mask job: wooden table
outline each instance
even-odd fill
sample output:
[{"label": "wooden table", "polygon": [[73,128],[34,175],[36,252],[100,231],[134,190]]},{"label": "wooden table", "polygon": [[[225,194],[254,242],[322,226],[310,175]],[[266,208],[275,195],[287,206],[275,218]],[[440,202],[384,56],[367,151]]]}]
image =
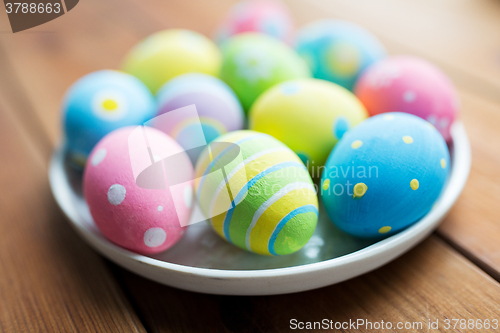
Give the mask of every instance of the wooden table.
[{"label": "wooden table", "polygon": [[166,287],[134,275],[106,261],[84,243],[71,228],[56,205],[49,190],[47,168],[51,152],[60,139],[60,101],[67,87],[84,74],[98,69],[119,67],[124,54],[140,39],[160,29],[179,27],[192,29],[210,35],[233,1],[227,0],[193,1],[85,0],[67,14],[45,25],[17,34],[10,33],[5,12],[0,14],[0,330],[50,332],[85,331],[190,331],[277,332],[290,330],[290,320],[319,321],[325,318],[335,321],[363,319],[375,322],[422,322],[426,331],[428,321],[440,320],[440,331],[445,319],[500,319],[500,195],[500,2],[496,0],[289,0],[299,25],[315,19],[329,17],[352,20],[373,31],[385,44],[392,54],[407,53],[420,56],[436,63],[452,78],[459,90],[463,105],[461,117],[467,128],[472,143],[473,161],[469,182],[456,205],[436,233],[401,258],[374,272],[337,285],[298,294],[267,297],[228,297],[197,294]]}]

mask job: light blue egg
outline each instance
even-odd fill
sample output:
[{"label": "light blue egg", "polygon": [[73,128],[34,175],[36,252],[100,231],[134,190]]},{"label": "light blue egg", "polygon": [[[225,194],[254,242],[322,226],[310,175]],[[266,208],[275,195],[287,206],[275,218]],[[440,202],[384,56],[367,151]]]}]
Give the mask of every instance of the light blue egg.
[{"label": "light blue egg", "polygon": [[359,75],[363,70],[373,63],[386,56],[386,51],[378,39],[365,29],[353,23],[337,20],[322,20],[311,23],[302,28],[298,31],[294,49],[308,62],[314,77],[334,82],[350,90],[352,90]]},{"label": "light blue egg", "polygon": [[156,102],[153,96],[146,86],[138,79],[131,75],[116,71],[108,70],[102,70],[86,75],[74,83],[67,92],[62,105],[63,117],[63,129],[66,142],[66,146],[70,156],[76,164],[82,166],[94,146],[107,134],[116,129],[127,126],[142,124],[155,116],[156,112]]},{"label": "light blue egg", "polygon": [[388,113],[369,118],[346,133],[333,150],[328,159],[321,180],[321,197],[330,218],[334,224],[347,233],[361,237],[373,237],[392,234],[416,222],[430,210],[442,191],[449,171],[450,158],[448,148],[443,138],[435,128],[423,119],[406,113]]}]

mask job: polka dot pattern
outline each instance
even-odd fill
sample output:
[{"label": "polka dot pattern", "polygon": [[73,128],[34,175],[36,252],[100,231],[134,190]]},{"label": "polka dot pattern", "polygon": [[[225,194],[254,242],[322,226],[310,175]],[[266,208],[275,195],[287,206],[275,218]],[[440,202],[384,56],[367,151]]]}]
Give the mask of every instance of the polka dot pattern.
[{"label": "polka dot pattern", "polygon": [[295,47],[298,53],[302,56],[308,58],[313,75],[316,78],[330,81],[340,85],[349,90],[353,90],[355,83],[365,69],[385,56],[385,51],[381,43],[372,35],[362,27],[352,23],[344,21],[330,19],[328,20],[320,20],[307,25],[300,29],[297,34]]},{"label": "polka dot pattern", "polygon": [[[364,105],[372,116],[384,113],[397,111],[415,115],[430,122],[441,134],[448,143],[451,138],[450,125],[455,120],[459,110],[457,91],[445,74],[433,64],[419,58],[411,56],[391,56],[376,63],[365,70],[355,86],[355,94]],[[399,74],[391,78],[390,74],[394,67],[398,69]]]},{"label": "polka dot pattern", "polygon": [[107,195],[108,200],[110,204],[115,205],[120,205],[123,201],[124,200],[126,195],[126,191],[125,187],[119,184],[113,184],[109,189]]},{"label": "polka dot pattern", "polygon": [[330,183],[330,179],[326,179],[323,183],[323,187],[322,185],[323,190],[326,190],[324,191],[328,190]]},{"label": "polka dot pattern", "polygon": [[331,190],[319,192],[331,221],[342,230],[352,235],[363,237],[373,237],[396,232],[420,220],[430,209],[439,196],[444,187],[449,169],[449,152],[445,141],[435,129],[429,127],[428,122],[413,115],[395,112],[372,117],[348,131],[336,146],[329,157],[322,174],[321,185],[328,183]]},{"label": "polka dot pattern", "polygon": [[414,141],[412,137],[410,136],[403,136],[403,138],[402,138],[405,143],[408,144],[412,144]]},{"label": "polka dot pattern", "polygon": [[385,227],[381,227],[378,231],[380,234],[384,234],[390,232],[392,228],[389,226],[383,226]]},{"label": "polka dot pattern", "polygon": [[360,198],[364,196],[368,189],[367,185],[363,183],[358,183],[354,186],[353,193],[353,198]]},{"label": "polka dot pattern", "polygon": [[[84,171],[83,180],[83,193],[91,215],[96,226],[106,238],[115,244],[134,252],[148,255],[162,252],[174,245],[184,234],[183,222],[189,220],[191,212],[184,204],[184,197],[182,192],[172,190],[170,196],[165,190],[148,188],[149,184],[137,182],[134,175],[145,174],[151,181],[157,177],[156,169],[150,168],[155,174],[147,174],[149,166],[152,164],[151,155],[168,156],[182,151],[181,146],[172,138],[160,131],[151,127],[137,127],[133,126],[116,130],[105,137],[98,143],[89,157],[87,166]],[[186,176],[192,178],[193,174],[192,165],[186,154],[183,162],[179,157],[178,166],[182,169]],[[144,134],[149,144],[135,145],[134,139],[144,144]],[[98,163],[96,155],[103,160]],[[147,152],[149,146],[151,154]],[[91,165],[94,160],[96,166]],[[183,190],[185,184],[179,189]]]},{"label": "polka dot pattern", "polygon": [[355,140],[357,141],[352,142],[351,146],[353,149],[357,149],[361,147],[363,144],[364,143],[360,140]]},{"label": "polka dot pattern", "polygon": [[100,148],[102,149],[99,149],[94,153],[92,157],[91,164],[95,167],[99,165],[105,158],[107,153],[107,150],[104,148]]},{"label": "polka dot pattern", "polygon": [[144,233],[144,244],[149,247],[156,247],[160,246],[166,241],[167,235],[164,229],[158,227],[154,227],[149,229]]}]

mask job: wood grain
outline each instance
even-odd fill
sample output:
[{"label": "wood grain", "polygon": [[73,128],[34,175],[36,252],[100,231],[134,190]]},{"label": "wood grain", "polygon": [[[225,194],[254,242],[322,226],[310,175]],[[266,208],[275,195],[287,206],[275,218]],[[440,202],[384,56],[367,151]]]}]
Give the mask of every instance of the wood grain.
[{"label": "wood grain", "polygon": [[[310,4],[300,0],[290,2],[299,25],[325,16],[353,20],[374,31],[388,47],[391,53],[408,53],[420,55],[438,63],[452,78],[458,87],[463,104],[462,117],[470,136],[474,161],[470,179],[463,196],[440,229],[440,234],[478,264],[492,272],[500,273],[500,248],[495,239],[500,239],[500,229],[495,217],[499,216],[497,171],[500,166],[495,142],[500,140],[498,112],[500,105],[500,60],[495,55],[499,46],[493,37],[500,33],[500,1],[480,0],[443,1],[439,2],[378,0],[377,4],[370,2],[331,1],[315,0]],[[55,33],[6,35],[0,35],[0,41],[4,46],[13,71],[18,75],[18,88],[24,91],[32,106],[28,108],[19,105],[18,109],[40,119],[52,145],[60,139],[59,105],[64,92],[71,83],[88,72],[104,68],[117,68],[128,49],[140,39],[159,29],[177,27],[191,28],[210,35],[232,2],[227,0],[206,2],[184,1],[150,1],[146,7],[140,0],[126,0],[122,6],[114,0],[102,1],[88,0],[79,4],[78,9],[43,27]],[[473,207],[466,214],[461,207]],[[37,54],[37,61],[32,61],[32,54]],[[466,31],[471,28],[473,35]]]},{"label": "wood grain", "polygon": [[[150,332],[225,332],[290,332],[290,320],[307,321],[321,321],[326,318],[330,320],[343,322],[351,320],[364,319],[373,322],[392,322],[395,328],[397,322],[423,323],[422,330],[408,329],[398,330],[407,332],[426,331],[429,320],[441,322],[440,331],[445,332],[443,319],[488,319],[499,318],[498,305],[500,301],[500,285],[450,248],[435,236],[431,236],[428,240],[401,258],[376,271],[340,284],[312,291],[288,295],[255,297],[239,297],[202,295],[166,287],[143,279],[131,273],[123,272],[122,277],[139,309]],[[360,329],[347,329],[343,332],[373,332],[378,330]],[[458,332],[466,330],[450,330]]]},{"label": "wood grain", "polygon": [[144,329],[103,260],[85,244],[71,229],[52,198],[48,184],[45,156],[33,143],[33,137],[27,133],[27,128],[14,117],[14,112],[6,101],[4,95],[0,93],[0,193],[0,332],[69,332],[73,331],[114,332],[144,332]]},{"label": "wood grain", "polygon": [[[500,190],[500,161],[496,144],[499,140],[500,75],[500,2],[492,0],[408,0],[314,1],[289,0],[299,24],[323,17],[350,19],[363,25],[377,34],[392,53],[410,53],[425,57],[441,66],[458,86],[463,104],[462,117],[470,135],[474,161],[470,179],[463,194],[438,232],[451,246],[434,236],[400,259],[374,272],[348,282],[314,291],[292,295],[244,298],[201,295],[164,287],[115,267],[113,271],[130,296],[147,329],[153,331],[287,331],[290,318],[312,321],[327,318],[340,321],[360,318],[389,321],[423,321],[448,318],[486,319],[498,314],[499,285],[458,254],[453,246],[498,279],[500,270],[500,229],[498,225]],[[49,195],[45,166],[51,148],[60,138],[59,105],[64,92],[70,84],[88,72],[105,68],[118,68],[126,51],[142,38],[159,29],[178,27],[189,28],[210,35],[232,0],[198,1],[154,1],[130,0],[85,0],[68,14],[28,33],[0,34],[0,137],[11,144],[0,148],[0,188],[10,190],[0,193],[0,270],[4,276],[0,281],[0,329],[11,330],[67,331],[72,330],[144,330],[100,259],[78,239],[65,222]],[[6,25],[0,12],[0,30]],[[31,246],[24,248],[17,245],[24,242]]]}]

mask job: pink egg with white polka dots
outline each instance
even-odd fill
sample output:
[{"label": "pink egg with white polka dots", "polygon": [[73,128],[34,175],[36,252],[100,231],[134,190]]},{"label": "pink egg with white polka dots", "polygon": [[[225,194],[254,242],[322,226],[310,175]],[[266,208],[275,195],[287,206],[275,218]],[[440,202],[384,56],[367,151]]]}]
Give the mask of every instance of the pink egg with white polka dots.
[{"label": "pink egg with white polka dots", "polygon": [[449,78],[438,68],[425,60],[408,56],[394,56],[378,62],[371,66],[365,71],[357,82],[354,90],[355,94],[366,107],[371,116],[386,112],[404,112],[418,116],[430,122],[442,134],[446,141],[450,141],[450,127],[457,116],[460,104],[458,93]]},{"label": "pink egg with white polka dots", "polygon": [[127,127],[116,130],[105,136],[93,149],[87,161],[83,179],[84,196],[96,225],[106,238],[122,247],[143,254],[153,254],[161,252],[173,246],[183,235],[190,217],[193,192],[193,167],[187,155],[176,141],[161,131],[148,127]]}]

